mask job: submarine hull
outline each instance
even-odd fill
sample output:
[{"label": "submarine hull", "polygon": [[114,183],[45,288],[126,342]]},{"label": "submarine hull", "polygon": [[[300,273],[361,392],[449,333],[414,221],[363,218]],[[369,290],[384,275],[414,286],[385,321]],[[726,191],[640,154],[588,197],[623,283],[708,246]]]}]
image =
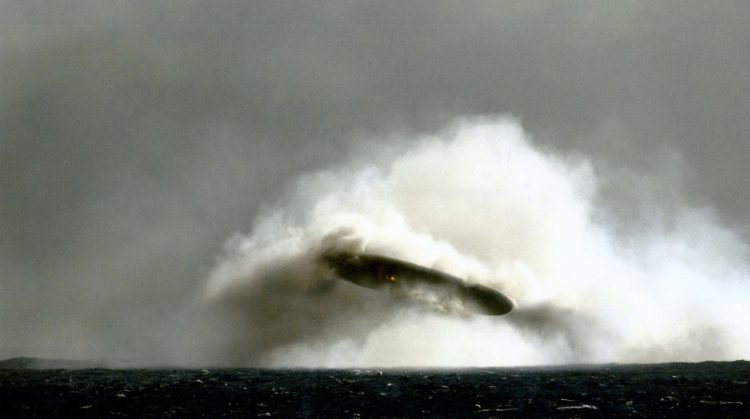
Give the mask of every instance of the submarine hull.
[{"label": "submarine hull", "polygon": [[479,284],[470,284],[460,278],[415,264],[397,259],[379,255],[342,252],[327,252],[322,255],[320,259],[331,268],[335,275],[340,278],[361,286],[373,289],[388,289],[397,292],[402,289],[424,288],[436,293],[447,295],[460,300],[464,308],[475,313],[489,315],[503,315],[508,313],[516,306],[512,299],[493,289]]}]

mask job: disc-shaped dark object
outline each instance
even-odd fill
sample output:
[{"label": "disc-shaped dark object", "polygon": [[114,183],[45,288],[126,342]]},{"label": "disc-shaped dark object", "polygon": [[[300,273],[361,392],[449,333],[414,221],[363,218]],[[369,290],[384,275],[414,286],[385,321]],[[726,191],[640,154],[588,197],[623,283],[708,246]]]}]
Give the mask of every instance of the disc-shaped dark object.
[{"label": "disc-shaped dark object", "polygon": [[468,283],[460,278],[435,270],[397,259],[378,255],[360,253],[340,252],[325,252],[320,259],[327,264],[338,277],[361,286],[374,289],[386,289],[397,290],[401,288],[412,288],[422,287],[460,300],[463,306],[468,310],[476,313],[490,315],[501,315],[509,313],[515,306],[514,301],[494,289],[481,285]]}]

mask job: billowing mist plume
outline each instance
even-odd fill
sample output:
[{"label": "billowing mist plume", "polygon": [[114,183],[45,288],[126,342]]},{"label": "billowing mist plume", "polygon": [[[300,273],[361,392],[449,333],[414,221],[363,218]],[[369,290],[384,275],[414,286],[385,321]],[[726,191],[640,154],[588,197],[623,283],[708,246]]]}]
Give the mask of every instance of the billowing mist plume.
[{"label": "billowing mist plume", "polygon": [[[573,156],[562,157],[534,146],[516,121],[504,118],[462,120],[437,135],[413,139],[409,146],[395,152],[372,152],[372,164],[347,163],[300,178],[282,203],[263,212],[248,235],[231,238],[223,258],[208,279],[208,301],[225,313],[224,359],[231,364],[285,366],[457,366],[538,364],[583,362],[628,362],[748,358],[750,350],[746,321],[750,316],[745,243],[716,222],[708,210],[688,210],[675,214],[666,226],[654,220],[644,220],[649,232],[621,240],[606,223],[606,214],[596,206],[597,175],[588,160]],[[519,309],[504,317],[469,316],[454,313],[448,308],[412,304],[335,279],[316,260],[320,252],[331,248],[392,256],[490,286],[516,299]]]}]

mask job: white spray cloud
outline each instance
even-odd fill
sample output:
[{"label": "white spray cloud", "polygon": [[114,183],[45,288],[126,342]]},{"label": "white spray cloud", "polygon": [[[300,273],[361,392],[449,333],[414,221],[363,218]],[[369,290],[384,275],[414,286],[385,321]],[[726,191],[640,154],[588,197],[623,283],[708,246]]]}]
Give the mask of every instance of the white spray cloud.
[{"label": "white spray cloud", "polygon": [[[385,164],[354,168],[343,166],[301,178],[282,207],[269,209],[257,219],[250,235],[234,237],[228,244],[226,255],[208,279],[208,299],[226,312],[226,338],[221,360],[229,364],[275,366],[463,366],[553,364],[576,362],[639,362],[747,358],[750,353],[750,335],[744,319],[750,318],[748,268],[743,258],[748,247],[706,211],[687,209],[675,215],[670,228],[655,225],[649,234],[624,243],[607,226],[593,220],[597,175],[585,158],[561,157],[533,146],[516,120],[508,118],[463,119],[439,134],[415,139],[412,146]],[[317,253],[331,246],[401,258],[491,286],[516,299],[519,309],[504,317],[467,316],[414,305],[333,278],[314,261]]]}]

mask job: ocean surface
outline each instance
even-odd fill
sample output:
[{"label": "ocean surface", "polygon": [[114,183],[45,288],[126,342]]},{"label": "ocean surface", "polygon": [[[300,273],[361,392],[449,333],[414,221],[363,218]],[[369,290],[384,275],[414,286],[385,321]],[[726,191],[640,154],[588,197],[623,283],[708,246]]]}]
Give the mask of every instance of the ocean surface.
[{"label": "ocean surface", "polygon": [[177,417],[337,417],[360,418],[401,417],[437,418],[472,417],[750,417],[750,361],[721,362],[516,368],[382,370],[366,369],[328,370],[270,369],[124,369],[78,368],[86,364],[64,364],[24,358],[0,361],[0,417],[61,416],[93,417],[138,416]]}]

